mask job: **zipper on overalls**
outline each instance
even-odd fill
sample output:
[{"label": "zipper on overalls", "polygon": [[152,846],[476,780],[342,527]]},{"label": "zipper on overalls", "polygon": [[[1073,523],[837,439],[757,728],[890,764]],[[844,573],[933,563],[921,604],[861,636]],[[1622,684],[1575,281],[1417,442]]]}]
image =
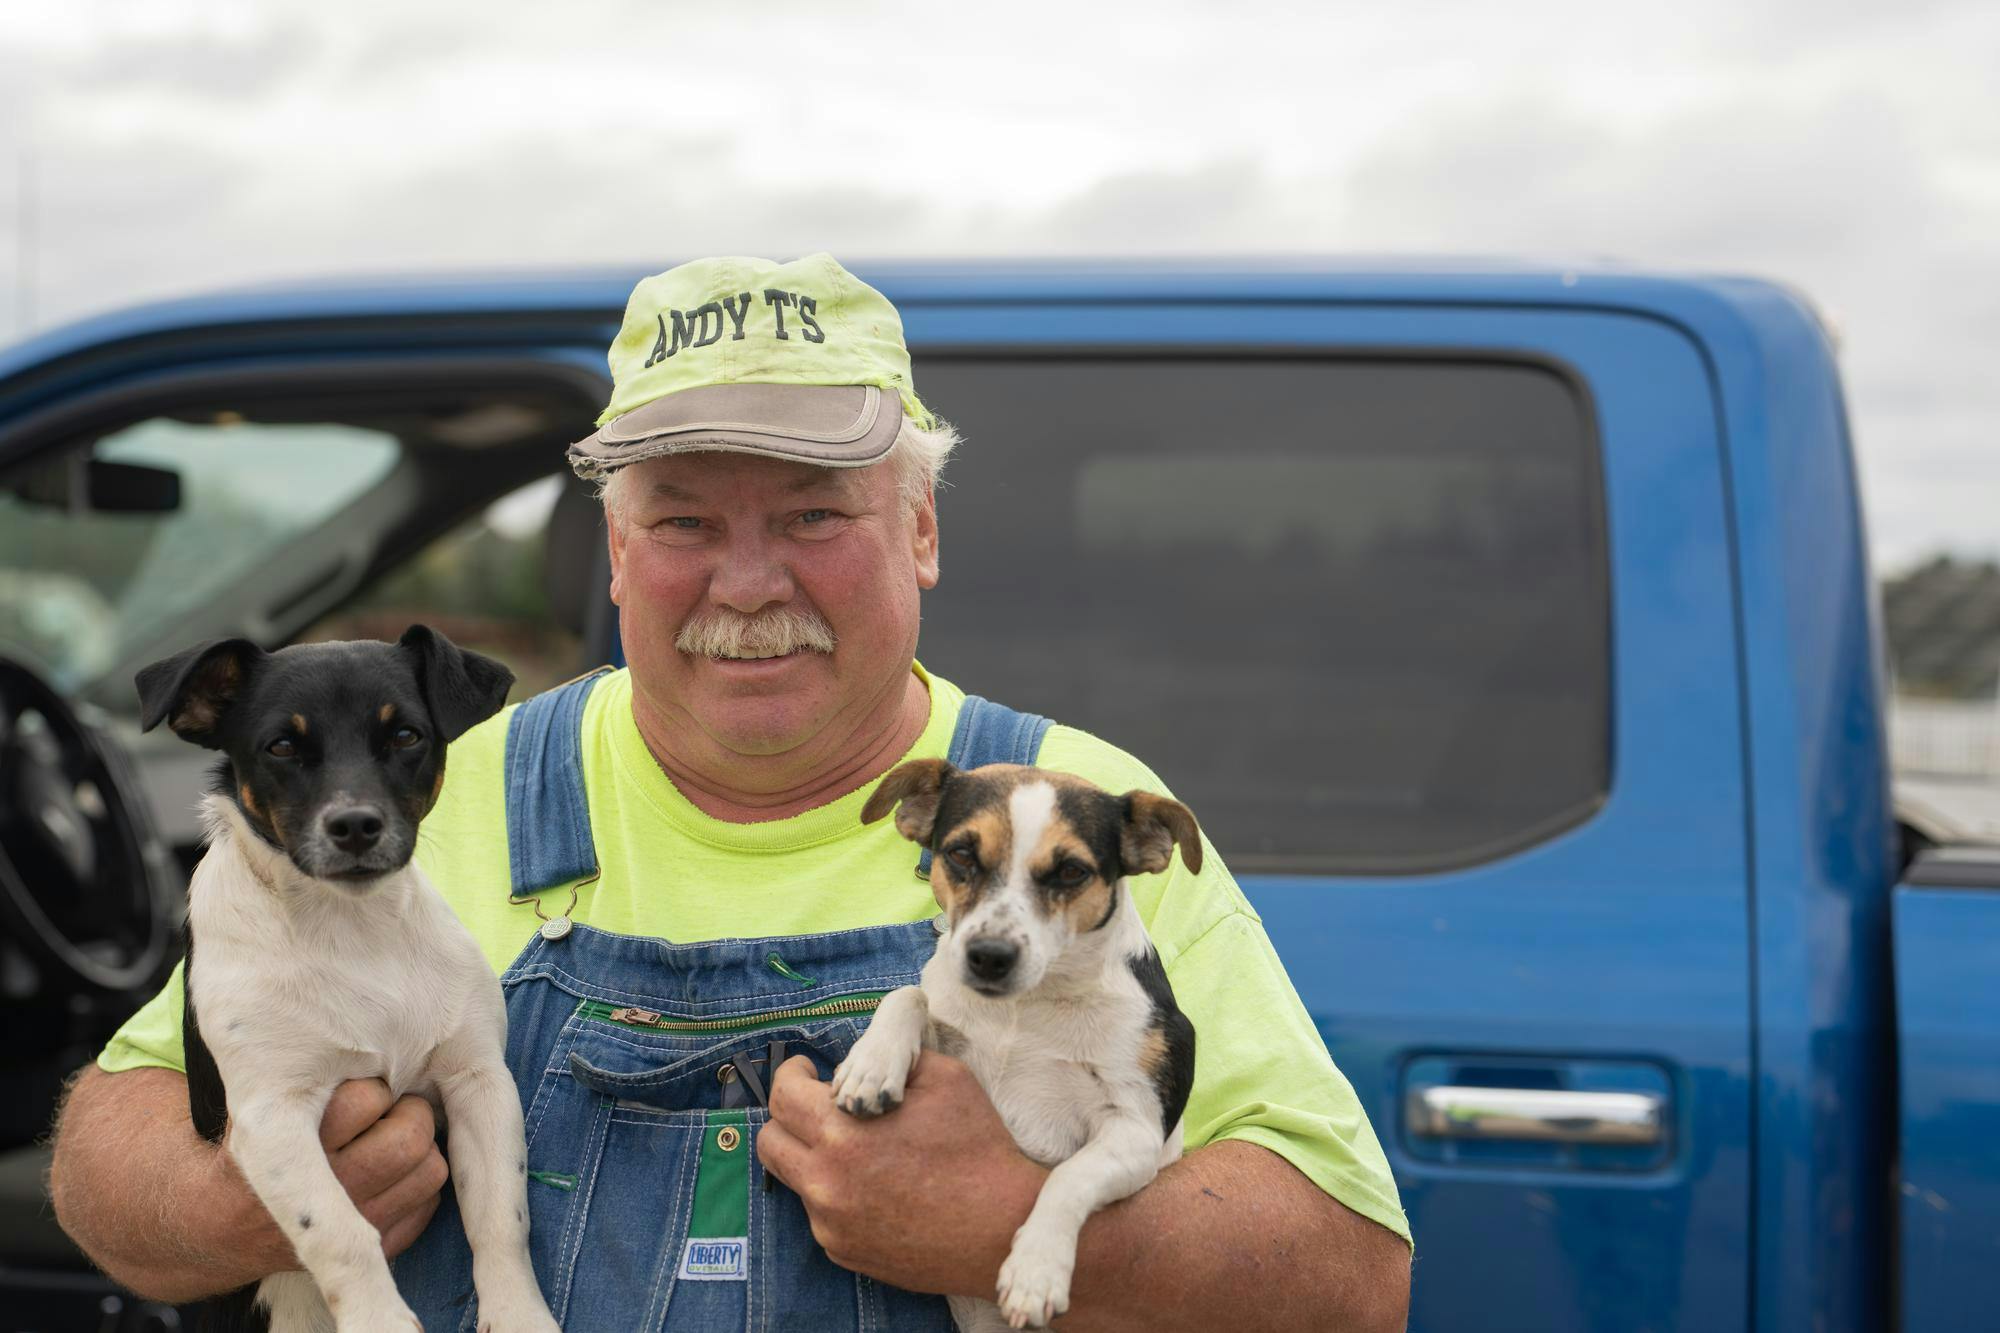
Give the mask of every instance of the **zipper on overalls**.
[{"label": "zipper on overalls", "polygon": [[594,1001],[582,1001],[576,1011],[579,1017],[643,1030],[694,1034],[743,1032],[822,1017],[854,1015],[873,1012],[888,992],[867,992],[839,997],[811,1005],[750,1015],[704,1020],[674,1019],[644,1008],[616,1006]]}]

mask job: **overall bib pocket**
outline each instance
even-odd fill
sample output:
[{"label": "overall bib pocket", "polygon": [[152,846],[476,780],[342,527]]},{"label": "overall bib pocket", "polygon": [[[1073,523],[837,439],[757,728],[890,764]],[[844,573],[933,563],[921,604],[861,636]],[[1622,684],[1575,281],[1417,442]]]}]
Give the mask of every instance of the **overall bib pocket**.
[{"label": "overall bib pocket", "polygon": [[830,1021],[823,1006],[810,1023],[725,1020],[731,1031],[719,1041],[711,1023],[664,1029],[651,1011],[611,1014],[607,1006],[585,1001],[545,1078],[548,1087],[529,1142],[529,1187],[538,1279],[565,1330],[760,1327],[773,1318],[810,1318],[816,1327],[860,1327],[858,1304],[854,1277],[835,1268],[813,1244],[803,1206],[786,1188],[765,1182],[754,1139],[766,1121],[769,1071],[791,1055],[807,1055],[822,1079],[844,1058],[863,1028],[850,998]]}]

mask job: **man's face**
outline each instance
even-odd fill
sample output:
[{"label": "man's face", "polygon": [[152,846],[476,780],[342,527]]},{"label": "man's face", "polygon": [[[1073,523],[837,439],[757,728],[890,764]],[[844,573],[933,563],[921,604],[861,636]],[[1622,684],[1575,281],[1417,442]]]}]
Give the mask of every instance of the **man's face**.
[{"label": "man's face", "polygon": [[[620,607],[624,648],[643,706],[671,731],[691,726],[716,747],[741,755],[780,755],[813,743],[837,746],[889,700],[900,699],[917,640],[920,590],[935,586],[938,577],[936,516],[929,500],[915,509],[899,494],[893,462],[840,470],[727,452],[699,452],[631,464],[618,511],[609,516],[612,600]],[[730,629],[766,627],[783,613],[822,620],[835,641],[831,653],[805,649],[765,658],[717,655],[675,646],[689,626]],[[751,643],[740,652],[770,651]]]}]

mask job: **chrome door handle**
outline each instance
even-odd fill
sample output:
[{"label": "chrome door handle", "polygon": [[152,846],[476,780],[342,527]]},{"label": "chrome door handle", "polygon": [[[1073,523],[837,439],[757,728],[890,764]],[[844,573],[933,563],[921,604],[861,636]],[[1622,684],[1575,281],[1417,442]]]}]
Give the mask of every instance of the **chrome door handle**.
[{"label": "chrome door handle", "polygon": [[1464,1086],[1431,1086],[1410,1091],[1405,1102],[1406,1128],[1411,1134],[1435,1138],[1489,1140],[1518,1140],[1631,1146],[1659,1144],[1665,1136],[1665,1098],[1657,1093],[1577,1091]]}]

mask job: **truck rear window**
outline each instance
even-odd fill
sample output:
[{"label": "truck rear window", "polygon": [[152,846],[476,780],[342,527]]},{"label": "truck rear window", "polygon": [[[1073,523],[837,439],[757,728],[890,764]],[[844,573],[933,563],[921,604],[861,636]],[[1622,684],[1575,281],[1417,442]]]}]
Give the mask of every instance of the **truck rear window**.
[{"label": "truck rear window", "polygon": [[1605,541],[1594,424],[1584,393],[1554,367],[1502,360],[932,355],[916,367],[924,398],[966,437],[940,500],[943,583],[926,601],[919,656],[967,689],[1096,733],[1142,758],[1184,799],[1238,872],[1410,873],[1476,863],[1537,842],[1589,816],[1608,789],[1608,604]]}]

